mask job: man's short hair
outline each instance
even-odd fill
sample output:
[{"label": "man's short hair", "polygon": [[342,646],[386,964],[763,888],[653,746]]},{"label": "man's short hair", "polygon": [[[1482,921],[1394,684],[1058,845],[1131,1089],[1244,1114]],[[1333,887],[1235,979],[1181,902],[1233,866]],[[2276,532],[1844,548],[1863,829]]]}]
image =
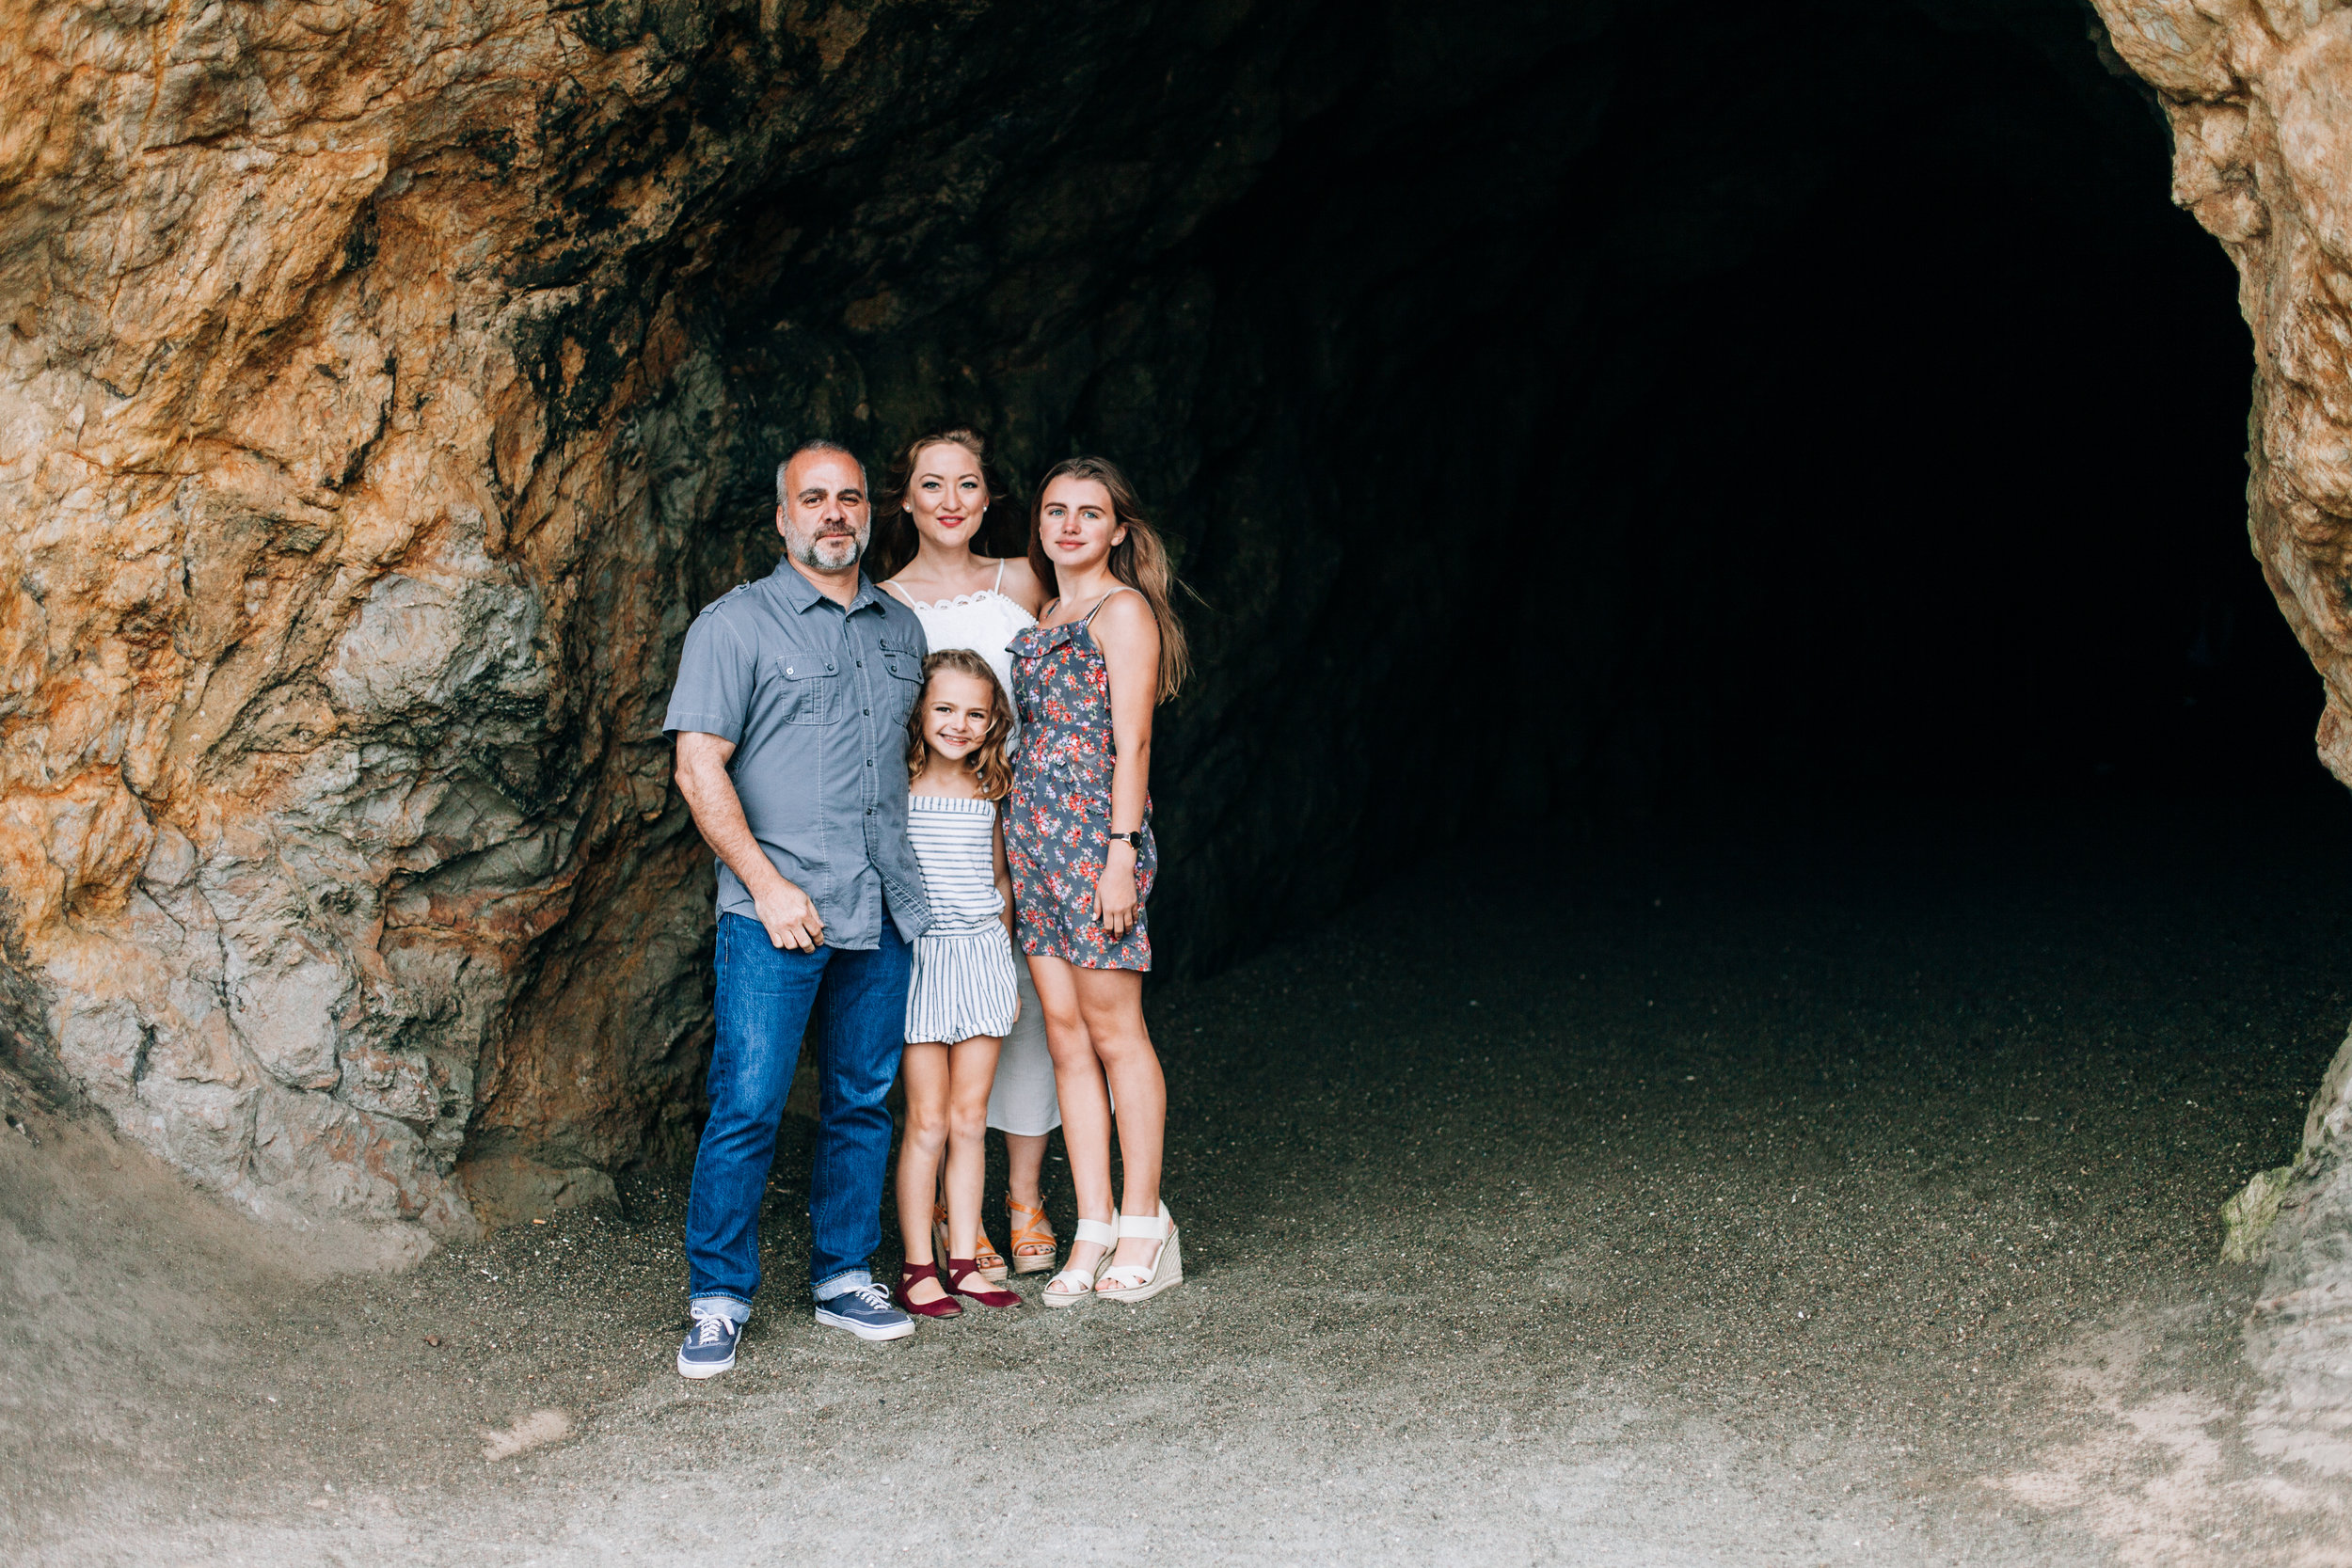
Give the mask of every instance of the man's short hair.
[{"label": "man's short hair", "polygon": [[775,479],[778,503],[782,505],[788,503],[789,496],[787,475],[790,466],[802,456],[821,453],[835,453],[847,457],[858,467],[862,487],[865,481],[865,470],[862,461],[849,448],[829,439],[814,438],[803,442],[793,450],[777,467]]}]

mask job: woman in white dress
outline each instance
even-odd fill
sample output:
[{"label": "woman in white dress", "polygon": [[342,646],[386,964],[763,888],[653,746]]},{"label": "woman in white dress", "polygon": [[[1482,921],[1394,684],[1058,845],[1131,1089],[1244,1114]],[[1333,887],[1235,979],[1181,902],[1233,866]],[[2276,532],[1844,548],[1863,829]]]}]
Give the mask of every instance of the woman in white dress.
[{"label": "woman in white dress", "polygon": [[[1044,594],[1025,554],[999,559],[978,555],[973,546],[994,493],[987,478],[984,441],[970,430],[955,429],[920,438],[907,449],[891,481],[898,507],[877,517],[879,565],[889,574],[881,585],[916,611],[932,651],[967,647],[985,657],[1009,700],[1011,687],[1009,640],[1034,625]],[[1002,1049],[988,1105],[987,1124],[1002,1132],[1007,1146],[1011,1271],[1017,1273],[1049,1272],[1054,1266],[1057,1241],[1043,1212],[1041,1180],[1048,1135],[1061,1121],[1041,1004],[1025,964],[1019,966],[1020,1014]],[[1006,1270],[982,1231],[978,1243],[982,1272],[1001,1280]]]}]

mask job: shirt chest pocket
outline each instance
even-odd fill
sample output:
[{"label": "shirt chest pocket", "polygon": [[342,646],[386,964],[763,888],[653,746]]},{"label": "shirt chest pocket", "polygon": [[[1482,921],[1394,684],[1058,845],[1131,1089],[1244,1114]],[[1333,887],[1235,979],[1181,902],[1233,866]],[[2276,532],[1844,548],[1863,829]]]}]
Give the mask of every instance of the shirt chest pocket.
[{"label": "shirt chest pocket", "polygon": [[894,723],[904,724],[919,697],[921,690],[923,655],[885,644],[881,648],[881,660],[890,679],[885,683],[883,700],[890,705],[890,718]]},{"label": "shirt chest pocket", "polygon": [[797,650],[783,655],[776,662],[775,671],[781,678],[784,721],[794,724],[829,724],[838,721],[843,707],[840,659],[833,654]]}]

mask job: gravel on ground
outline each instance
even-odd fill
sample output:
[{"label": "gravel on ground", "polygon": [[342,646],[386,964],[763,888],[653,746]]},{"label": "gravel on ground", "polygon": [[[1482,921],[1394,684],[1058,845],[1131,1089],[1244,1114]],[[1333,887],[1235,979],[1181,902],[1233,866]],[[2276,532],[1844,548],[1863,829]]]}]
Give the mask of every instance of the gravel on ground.
[{"label": "gravel on ground", "polygon": [[[683,1319],[680,1172],[631,1175],[617,1208],[573,1210],[442,1250],[407,1271],[341,1272],[222,1214],[95,1132],[24,1107],[0,1154],[0,1527],[22,1562],[873,1563],[937,1557],[1095,1562],[2346,1563],[2350,1488],[2250,1452],[2240,1332],[2256,1273],[2218,1262],[2218,1207],[2249,1174],[2291,1156],[2307,1096],[2346,1025],[2346,914],[2332,876],[2352,842],[2352,801],[2348,803],[1935,807],[1430,864],[1220,976],[1154,989],[1150,1018],[1171,1079],[1168,1198],[1182,1226],[1187,1282],[1147,1305],[980,1312],[873,1347],[812,1323],[803,1284],[808,1123],[789,1120],[765,1214],[766,1294],[731,1374],[695,1386],[670,1370]],[[1048,1202],[1065,1237],[1074,1216],[1065,1178]]]}]

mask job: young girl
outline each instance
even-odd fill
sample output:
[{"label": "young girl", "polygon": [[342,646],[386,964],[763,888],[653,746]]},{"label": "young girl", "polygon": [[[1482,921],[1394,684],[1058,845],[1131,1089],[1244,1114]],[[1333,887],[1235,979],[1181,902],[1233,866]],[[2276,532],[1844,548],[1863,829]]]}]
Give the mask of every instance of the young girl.
[{"label": "young girl", "polygon": [[[915,943],[907,1006],[902,1074],[908,1111],[896,1180],[905,1257],[896,1294],[900,1307],[914,1315],[959,1316],[958,1293],[984,1307],[1015,1307],[1019,1295],[989,1286],[973,1260],[983,1185],[985,1114],[999,1051],[1018,1007],[1015,961],[1009,940],[1010,884],[996,804],[1010,785],[1005,746],[1011,721],[1007,700],[986,660],[967,649],[930,653],[922,665],[923,689],[909,721],[909,831],[935,921]],[[947,1280],[939,1277],[932,1221],[934,1195],[945,1187]]]},{"label": "young girl", "polygon": [[[1043,595],[1028,560],[982,556],[976,547],[999,499],[985,460],[985,444],[976,432],[956,428],[920,436],[904,449],[885,494],[898,496],[898,511],[877,516],[873,571],[886,577],[881,585],[916,611],[931,649],[969,648],[981,655],[1008,691],[1012,682],[1008,641],[1034,625]],[[1054,1267],[1057,1241],[1044,1212],[1040,1182],[1049,1134],[1060,1125],[1053,1063],[1042,1025],[1042,1008],[1025,966],[1016,964],[1022,1001],[1020,1015],[1004,1042],[988,1104],[987,1126],[1003,1133],[1007,1154],[1010,1269],[1015,1274],[1048,1272]],[[1003,1279],[1007,1262],[991,1245],[984,1224],[973,1242],[982,1275],[993,1281]]]},{"label": "young girl", "polygon": [[[1080,1219],[1067,1265],[1041,1292],[1046,1305],[1064,1307],[1095,1295],[1139,1302],[1182,1280],[1180,1237],[1159,1192],[1166,1103],[1165,1081],[1141,1012],[1141,973],[1151,965],[1144,911],[1158,860],[1150,827],[1148,775],[1153,708],[1175,695],[1189,668],[1184,639],[1169,598],[1174,580],[1163,545],[1118,467],[1097,457],[1067,459],[1049,472],[1038,494],[1029,553],[1037,577],[1058,587],[1037,626],[1013,637],[1014,686],[1023,727],[1006,834],[1021,942],[1041,999]],[[1113,1100],[1125,1175],[1120,1203],[1113,1211],[1110,1151]]]}]

